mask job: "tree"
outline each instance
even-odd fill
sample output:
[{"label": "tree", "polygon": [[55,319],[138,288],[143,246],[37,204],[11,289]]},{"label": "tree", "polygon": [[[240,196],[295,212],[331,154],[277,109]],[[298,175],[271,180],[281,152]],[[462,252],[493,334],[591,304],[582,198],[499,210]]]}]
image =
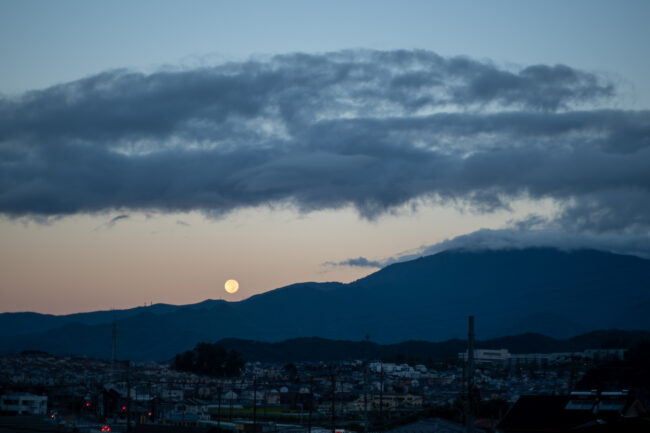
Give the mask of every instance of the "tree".
[{"label": "tree", "polygon": [[285,365],[284,365],[283,369],[286,374],[291,381],[295,381],[296,377],[297,377],[298,373],[297,367],[293,363],[289,363]]},{"label": "tree", "polygon": [[233,349],[229,351],[218,345],[206,343],[199,343],[194,349],[175,356],[173,364],[173,369],[214,377],[235,377],[240,375],[245,365],[245,361],[240,353]]}]

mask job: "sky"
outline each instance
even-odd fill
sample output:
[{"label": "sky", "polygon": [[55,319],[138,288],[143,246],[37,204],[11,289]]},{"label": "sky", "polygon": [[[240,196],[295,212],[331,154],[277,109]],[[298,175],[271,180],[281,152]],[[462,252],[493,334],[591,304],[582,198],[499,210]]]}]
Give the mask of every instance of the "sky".
[{"label": "sky", "polygon": [[[0,10],[0,312],[31,311],[54,314],[132,307],[152,303],[188,304],[208,299],[241,300],[268,290],[303,281],[353,281],[392,263],[451,248],[515,248],[529,246],[602,249],[650,258],[650,55],[649,1],[393,1],[324,2],[179,1],[47,2],[2,0]],[[240,282],[239,293],[227,295],[222,284],[232,277]]]}]

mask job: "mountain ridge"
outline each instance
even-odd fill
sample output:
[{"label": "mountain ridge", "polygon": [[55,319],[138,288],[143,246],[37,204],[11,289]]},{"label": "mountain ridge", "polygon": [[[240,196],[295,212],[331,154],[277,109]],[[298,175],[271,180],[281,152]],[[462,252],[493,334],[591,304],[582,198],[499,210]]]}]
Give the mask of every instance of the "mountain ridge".
[{"label": "mountain ridge", "polygon": [[[441,361],[465,351],[467,347],[467,340],[455,339],[437,342],[411,340],[392,344],[381,345],[370,341],[356,341],[332,340],[316,337],[291,339],[279,342],[265,342],[237,339],[220,339],[213,344],[239,351],[247,361],[272,362],[288,362],[343,361],[386,358],[400,356],[420,360]],[[594,331],[566,339],[556,339],[541,334],[529,333],[507,336],[486,340],[479,340],[475,342],[476,349],[508,349],[511,354],[573,352],[580,352],[590,349],[627,349],[643,341],[650,341],[650,331],[626,331],[611,329]]]},{"label": "mountain ridge", "polygon": [[162,304],[131,309],[59,316],[49,316],[32,313],[0,313],[0,351],[51,350],[97,357],[110,356],[111,325],[114,316],[118,323],[120,351],[134,359],[163,359],[190,348],[199,341],[215,341],[226,337],[275,342],[293,338],[318,336],[326,339],[363,340],[368,334],[379,343],[386,344],[409,340],[441,341],[464,336],[466,329],[467,315],[475,315],[477,323],[477,334],[483,338],[491,338],[523,332],[542,332],[554,338],[566,338],[596,329],[612,328],[650,330],[650,320],[644,307],[650,304],[650,260],[594,250],[565,251],[549,248],[531,248],[518,250],[447,251],[406,262],[396,263],[351,283],[297,283],[260,294],[239,302],[208,300],[184,306]]}]

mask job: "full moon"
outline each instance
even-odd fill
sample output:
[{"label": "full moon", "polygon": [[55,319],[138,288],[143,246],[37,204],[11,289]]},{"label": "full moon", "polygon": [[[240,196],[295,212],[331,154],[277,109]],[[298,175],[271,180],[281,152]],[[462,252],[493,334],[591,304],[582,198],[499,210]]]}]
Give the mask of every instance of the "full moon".
[{"label": "full moon", "polygon": [[239,287],[239,285],[237,281],[233,279],[230,279],[225,282],[224,288],[225,286],[225,291],[229,293],[229,294],[233,294],[238,291]]}]

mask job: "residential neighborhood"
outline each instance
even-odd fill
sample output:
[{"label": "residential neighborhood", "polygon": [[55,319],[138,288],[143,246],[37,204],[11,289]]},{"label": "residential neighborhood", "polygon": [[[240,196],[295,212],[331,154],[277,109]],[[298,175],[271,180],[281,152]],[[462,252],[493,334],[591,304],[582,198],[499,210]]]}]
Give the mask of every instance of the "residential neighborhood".
[{"label": "residential neighborhood", "polygon": [[[171,363],[110,361],[68,356],[56,356],[41,352],[24,352],[19,354],[0,357],[0,429],[29,416],[40,419],[42,431],[142,431],[153,428],[199,428],[220,431],[315,432],[319,429],[355,431],[386,431],[434,417],[445,418],[447,423],[460,422],[463,417],[462,400],[466,397],[463,352],[456,361],[431,365],[359,360],[335,363],[302,363],[294,364],[247,362],[240,376],[217,378],[174,370]],[[579,353],[511,356],[506,349],[498,351],[475,351],[476,369],[474,375],[476,405],[475,424],[493,432],[499,421],[506,420],[505,432],[513,420],[504,416],[535,398],[560,398],[576,402],[568,397],[595,359],[608,356],[614,359],[623,356],[624,350],[588,351]],[[643,414],[648,401],[635,400],[633,405],[624,404],[627,413]],[[615,397],[627,401],[627,394],[606,394],[609,402]],[[599,392],[590,394],[592,409]]]}]

